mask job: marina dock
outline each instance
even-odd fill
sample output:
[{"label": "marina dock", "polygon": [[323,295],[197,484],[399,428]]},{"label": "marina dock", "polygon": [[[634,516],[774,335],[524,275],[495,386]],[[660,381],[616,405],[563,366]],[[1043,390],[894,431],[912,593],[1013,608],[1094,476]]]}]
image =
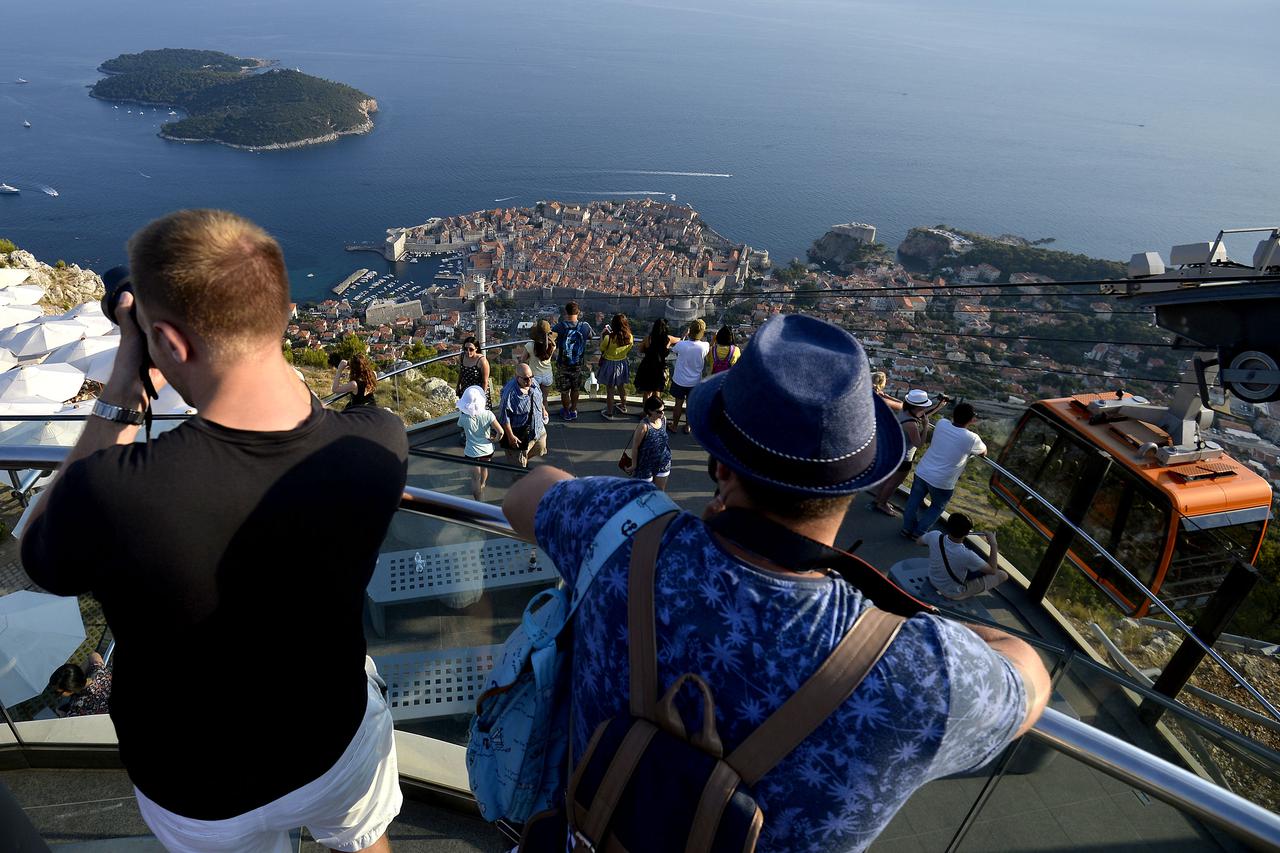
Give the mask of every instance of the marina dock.
[{"label": "marina dock", "polygon": [[355,271],[338,284],[332,288],[332,292],[337,295],[341,295],[356,281],[370,272],[364,267]]}]

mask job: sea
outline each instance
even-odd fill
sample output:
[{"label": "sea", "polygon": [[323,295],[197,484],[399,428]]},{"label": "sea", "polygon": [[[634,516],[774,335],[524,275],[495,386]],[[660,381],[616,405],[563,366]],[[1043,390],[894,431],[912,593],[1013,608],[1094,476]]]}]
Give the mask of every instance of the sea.
[{"label": "sea", "polygon": [[[1113,258],[1214,237],[1220,228],[1280,224],[1280,109],[1280,4],[1272,0],[1074,0],[1068,4],[1014,0],[555,0],[473,3],[432,0],[233,0],[199,5],[158,0],[5,4],[0,59],[0,179],[21,188],[21,196],[0,196],[0,233],[48,261],[62,259],[100,270],[123,261],[127,237],[149,219],[179,207],[204,206],[235,210],[265,225],[285,247],[295,299],[315,299],[357,267],[389,269],[376,255],[345,253],[346,243],[380,240],[386,228],[483,208],[640,196],[691,204],[724,236],[760,247],[786,263],[835,222],[866,221],[892,246],[913,226],[945,223],[970,230],[1054,239],[1053,247]],[[100,62],[117,54],[161,47],[207,48],[267,59],[363,89],[379,101],[373,133],[299,150],[256,153],[157,138],[166,113],[98,102],[86,95]]]}]

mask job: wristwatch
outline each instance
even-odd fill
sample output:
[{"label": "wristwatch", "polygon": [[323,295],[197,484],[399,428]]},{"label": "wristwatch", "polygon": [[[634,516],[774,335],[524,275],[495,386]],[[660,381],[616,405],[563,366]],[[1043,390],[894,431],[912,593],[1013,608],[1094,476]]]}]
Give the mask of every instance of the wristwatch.
[{"label": "wristwatch", "polygon": [[143,412],[118,406],[99,399],[93,404],[92,415],[113,422],[138,426],[143,424],[145,420]]}]

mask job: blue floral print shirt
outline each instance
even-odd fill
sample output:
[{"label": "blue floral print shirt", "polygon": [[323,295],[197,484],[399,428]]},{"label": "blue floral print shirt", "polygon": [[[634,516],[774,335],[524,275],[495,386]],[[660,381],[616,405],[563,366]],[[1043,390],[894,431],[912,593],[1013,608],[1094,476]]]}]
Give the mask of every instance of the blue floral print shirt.
[{"label": "blue floral print shirt", "polygon": [[[843,707],[761,780],[753,792],[766,817],[758,851],[863,851],[916,789],[933,779],[980,766],[1001,752],[1025,717],[1025,687],[1012,665],[960,624],[922,614],[907,621],[888,651]],[[714,693],[718,731],[728,752],[778,707],[816,670],[870,602],[842,579],[782,575],[743,564],[722,550],[698,517],[682,512],[665,531],[657,567],[655,600],[659,684],[667,685],[689,670],[703,675]],[[627,542],[603,566],[576,613],[573,664],[573,754],[581,755],[599,722],[628,712],[627,593],[630,546]],[[596,477],[557,482],[542,499],[536,513],[536,539],[572,588],[583,554],[599,528],[623,505],[653,485],[633,480]],[[696,708],[684,709],[690,731],[696,730]]]}]

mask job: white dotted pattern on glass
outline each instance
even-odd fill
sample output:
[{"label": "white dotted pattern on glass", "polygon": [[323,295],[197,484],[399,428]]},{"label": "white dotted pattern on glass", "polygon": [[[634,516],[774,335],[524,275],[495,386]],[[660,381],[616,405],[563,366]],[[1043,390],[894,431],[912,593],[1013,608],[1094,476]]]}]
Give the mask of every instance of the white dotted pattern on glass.
[{"label": "white dotted pattern on glass", "polygon": [[400,654],[376,657],[375,662],[387,686],[387,699],[393,718],[398,721],[457,714],[474,714],[477,696],[484,688],[487,677],[502,649],[501,645],[482,646]]},{"label": "white dotted pattern on glass", "polygon": [[422,600],[461,592],[554,581],[556,575],[549,560],[541,550],[516,540],[501,538],[474,541],[402,551],[386,552],[379,556],[369,587],[370,597],[380,603],[408,600]]}]

